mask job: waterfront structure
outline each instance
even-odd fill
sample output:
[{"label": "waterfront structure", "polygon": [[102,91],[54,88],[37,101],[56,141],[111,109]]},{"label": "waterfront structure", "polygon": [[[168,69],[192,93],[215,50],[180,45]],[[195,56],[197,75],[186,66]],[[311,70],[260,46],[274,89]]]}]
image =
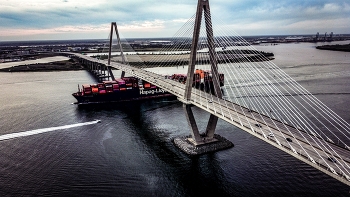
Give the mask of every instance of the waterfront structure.
[{"label": "waterfront structure", "polygon": [[[198,0],[197,14],[189,23],[194,31],[191,38],[184,39],[183,44],[192,41],[190,61],[179,61],[176,66],[185,66],[183,62],[189,62],[186,85],[166,78],[159,73],[148,70],[155,65],[132,66],[128,63],[99,60],[80,54],[68,53],[92,64],[103,64],[123,71],[133,76],[153,84],[169,92],[177,97],[179,101],[184,102],[184,109],[190,128],[191,136],[182,138],[175,138],[174,143],[188,154],[201,154],[206,152],[229,147],[232,143],[215,134],[215,128],[218,118],[226,121],[321,171],[350,186],[350,161],[348,157],[350,152],[349,141],[350,125],[342,119],[309,92],[261,54],[256,54],[261,61],[252,60],[245,49],[253,49],[246,41],[239,36],[220,36],[214,37],[208,0]],[[212,85],[213,92],[206,92],[196,89],[192,89],[192,85],[187,82],[192,81],[195,69],[203,67],[211,71]],[[200,134],[195,121],[195,117],[191,109],[192,105],[211,113],[206,131]],[[219,72],[225,72],[225,86],[220,88],[219,83]],[[231,56],[227,62],[218,64],[216,59],[221,56]],[[156,65],[157,67],[168,66],[165,61],[158,60],[154,62],[165,62],[165,65]],[[168,59],[177,54],[170,54],[162,57]],[[176,51],[181,44],[172,46]],[[204,24],[201,19],[203,14],[205,19]]]}]

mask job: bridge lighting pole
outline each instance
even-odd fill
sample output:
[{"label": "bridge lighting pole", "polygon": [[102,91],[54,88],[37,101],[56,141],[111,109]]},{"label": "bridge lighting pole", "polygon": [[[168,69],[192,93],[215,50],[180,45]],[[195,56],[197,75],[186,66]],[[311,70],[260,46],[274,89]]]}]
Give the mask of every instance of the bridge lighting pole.
[{"label": "bridge lighting pole", "polygon": [[196,16],[192,41],[190,57],[188,70],[187,74],[186,87],[184,96],[184,100],[188,102],[183,104],[183,107],[185,111],[186,117],[190,127],[192,136],[192,142],[196,145],[208,143],[215,141],[214,135],[216,126],[217,125],[218,117],[211,114],[208,123],[205,134],[201,136],[200,134],[193,115],[190,102],[191,102],[192,82],[193,82],[195,66],[196,62],[197,48],[200,33],[202,17],[204,10],[204,15],[206,30],[211,68],[212,75],[214,88],[216,92],[215,93],[218,98],[222,98],[222,94],[219,83],[219,77],[217,65],[217,59],[215,51],[215,45],[212,26],[211,17],[210,11],[209,0],[198,0]]}]

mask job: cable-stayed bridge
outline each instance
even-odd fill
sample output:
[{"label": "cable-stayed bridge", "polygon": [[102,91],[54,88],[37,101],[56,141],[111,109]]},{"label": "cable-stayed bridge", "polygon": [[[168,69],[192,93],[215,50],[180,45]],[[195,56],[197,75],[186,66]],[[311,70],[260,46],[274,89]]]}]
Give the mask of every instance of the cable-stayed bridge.
[{"label": "cable-stayed bridge", "polygon": [[[222,30],[215,28],[210,12],[209,1],[199,0],[196,14],[184,24],[171,41],[162,51],[147,55],[148,59],[131,51],[131,47],[120,39],[116,24],[112,22],[111,29],[108,60],[97,59],[80,54],[69,53],[79,58],[93,70],[106,71],[112,76],[111,67],[122,71],[122,77],[126,73],[151,83],[175,95],[182,103],[189,125],[191,136],[183,139],[175,139],[175,143],[187,153],[195,153],[203,147],[210,146],[224,141],[221,136],[215,135],[215,129],[218,117],[249,133],[321,171],[350,186],[350,125],[289,76],[276,65],[269,60],[266,53],[259,52],[242,38],[234,32],[226,33]],[[205,132],[199,132],[191,107],[198,107],[210,113],[208,124]],[[182,76],[164,76],[164,72],[173,68],[182,68],[188,71]],[[112,43],[113,27],[117,35],[117,45]],[[110,55],[112,51],[117,52],[114,56]],[[220,80],[224,80],[224,85],[220,84]],[[215,19],[216,24],[221,21]]]}]

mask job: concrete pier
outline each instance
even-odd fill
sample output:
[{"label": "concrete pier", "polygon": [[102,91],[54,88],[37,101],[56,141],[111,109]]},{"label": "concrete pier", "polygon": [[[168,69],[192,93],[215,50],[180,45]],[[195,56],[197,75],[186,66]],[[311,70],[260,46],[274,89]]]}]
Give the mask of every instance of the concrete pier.
[{"label": "concrete pier", "polygon": [[184,97],[178,99],[184,101],[183,107],[190,130],[191,136],[183,138],[175,138],[174,141],[175,145],[185,152],[190,155],[197,155],[229,148],[233,146],[231,142],[220,136],[215,133],[218,117],[212,114],[210,116],[205,133],[200,135],[191,107],[193,106],[191,102],[192,91],[192,87],[194,79],[194,73],[197,57],[197,44],[198,46],[203,12],[204,12],[205,25],[206,29],[207,39],[209,54],[209,60],[211,69],[213,86],[214,89],[220,91],[212,92],[210,93],[221,100],[222,96],[222,93],[220,88],[218,66],[217,55],[215,52],[215,45],[210,13],[209,0],[198,0],[197,10],[192,41],[187,77],[185,88]]},{"label": "concrete pier", "polygon": [[173,143],[180,149],[187,154],[192,156],[205,154],[210,152],[214,152],[227,149],[233,147],[234,145],[232,142],[221,136],[217,134],[214,134],[214,139],[216,140],[211,140],[211,142],[205,143],[198,145],[194,145],[192,141],[192,136],[177,137],[173,139]]}]

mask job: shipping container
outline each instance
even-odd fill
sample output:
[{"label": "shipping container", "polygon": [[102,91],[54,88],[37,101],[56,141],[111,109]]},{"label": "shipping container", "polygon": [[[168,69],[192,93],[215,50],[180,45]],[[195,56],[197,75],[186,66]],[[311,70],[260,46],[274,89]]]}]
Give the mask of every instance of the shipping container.
[{"label": "shipping container", "polygon": [[92,90],[90,85],[83,85],[82,84],[83,94],[88,95],[92,94]]},{"label": "shipping container", "polygon": [[96,84],[92,84],[94,85],[91,85],[92,91],[92,93],[98,93],[98,86]]}]

